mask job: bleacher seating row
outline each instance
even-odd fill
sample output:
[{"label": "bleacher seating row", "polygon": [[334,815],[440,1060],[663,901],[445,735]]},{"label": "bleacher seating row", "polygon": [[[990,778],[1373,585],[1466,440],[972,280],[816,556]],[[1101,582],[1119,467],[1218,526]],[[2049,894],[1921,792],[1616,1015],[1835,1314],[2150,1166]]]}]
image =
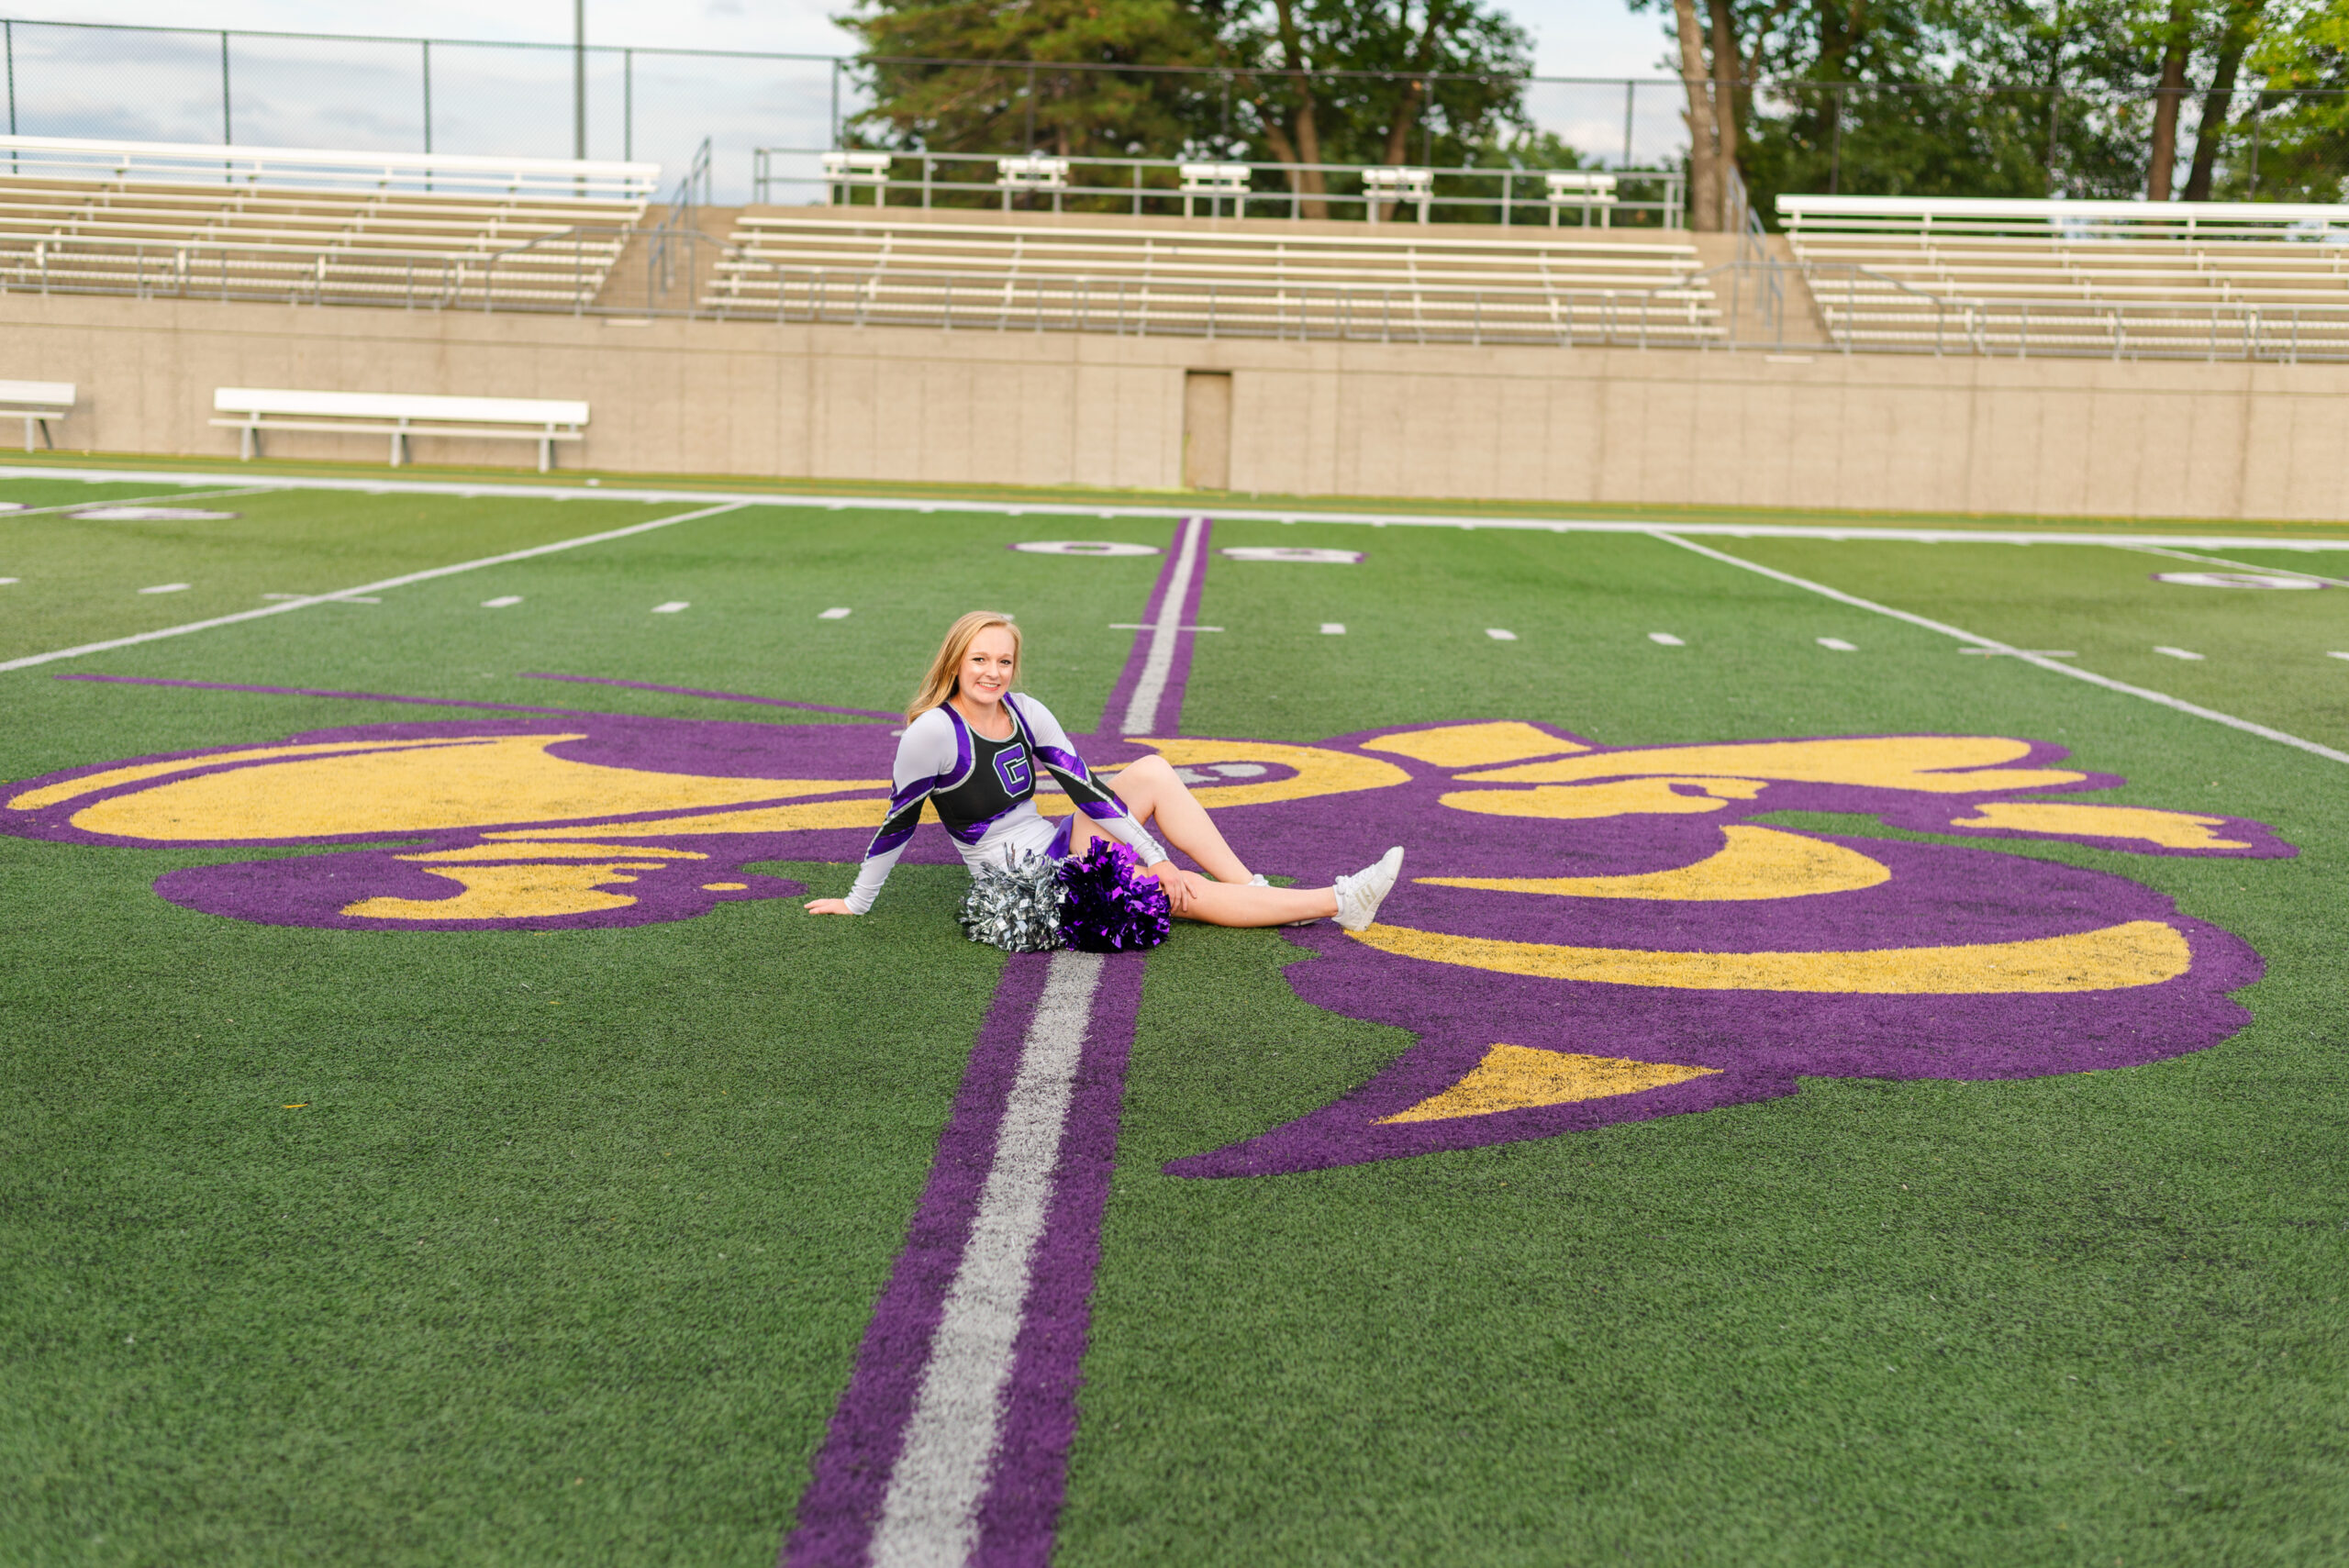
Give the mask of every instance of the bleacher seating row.
[{"label": "bleacher seating row", "polygon": [[1701,342],[1721,336],[1721,315],[1692,243],[1678,238],[1464,239],[1368,226],[1361,236],[1103,225],[937,221],[867,209],[750,209],[739,219],[717,272],[715,307],[718,315],[854,324],[1233,337],[1370,339],[1384,341],[1498,343]]},{"label": "bleacher seating row", "polygon": [[269,150],[0,136],[0,290],[123,293],[321,303],[431,306],[584,306],[592,302],[653,194],[658,164]]},{"label": "bleacher seating row", "polygon": [[2001,353],[2260,358],[2337,357],[2349,352],[2349,206],[2263,204],[1945,199],[1780,195],[1776,209],[1831,336],[1854,347]]}]

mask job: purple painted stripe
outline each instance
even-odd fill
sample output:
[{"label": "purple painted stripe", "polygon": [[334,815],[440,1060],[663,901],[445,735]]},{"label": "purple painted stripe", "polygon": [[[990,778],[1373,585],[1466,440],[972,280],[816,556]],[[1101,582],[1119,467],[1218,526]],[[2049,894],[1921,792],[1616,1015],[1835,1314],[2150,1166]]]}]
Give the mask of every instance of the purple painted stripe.
[{"label": "purple painted stripe", "polygon": [[70,673],[54,675],[54,679],[265,695],[303,695],[312,697],[564,716],[607,717],[584,710],[385,694],[115,675],[91,673]]},{"label": "purple painted stripe", "polygon": [[[1144,629],[1136,632],[1130,653],[1112,690],[1096,735],[1110,739],[1120,735],[1122,720],[1141,681],[1154,639],[1148,628],[1159,622],[1181,561],[1184,531],[1196,525],[1199,530],[1193,571],[1175,621],[1179,628],[1196,625],[1208,560],[1211,519],[1203,517],[1178,521],[1141,620]],[[1158,706],[1160,735],[1179,735],[1182,703],[1191,659],[1194,632],[1177,631],[1173,667]]]},{"label": "purple painted stripe", "polygon": [[1068,1454],[1078,1425],[1077,1395],[1089,1336],[1091,1298],[1099,1261],[1101,1225],[1111,1184],[1126,1074],[1141,1006],[1145,959],[1139,953],[1107,957],[1075,1088],[1064,1127],[1054,1197],[1033,1262],[1030,1290],[1006,1394],[997,1462],[979,1510],[980,1540],[973,1560],[990,1568],[1047,1568],[1065,1494]]},{"label": "purple painted stripe", "polygon": [[835,715],[900,722],[900,714],[815,704],[751,695],[722,692],[605,677],[542,673],[522,673],[518,678],[597,684],[706,699],[777,706]]}]

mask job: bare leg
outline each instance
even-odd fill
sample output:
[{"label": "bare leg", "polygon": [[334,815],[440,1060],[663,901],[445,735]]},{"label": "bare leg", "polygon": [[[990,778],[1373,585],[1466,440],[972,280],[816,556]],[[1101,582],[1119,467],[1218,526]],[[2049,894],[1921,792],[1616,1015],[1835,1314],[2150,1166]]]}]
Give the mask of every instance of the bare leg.
[{"label": "bare leg", "polygon": [[[1183,917],[1203,923],[1237,928],[1268,927],[1335,917],[1338,907],[1335,887],[1296,889],[1250,885],[1243,871],[1240,881],[1219,880],[1203,884]],[[1091,840],[1108,838],[1080,814],[1074,820],[1070,848],[1072,854],[1083,854]]]},{"label": "bare leg", "polygon": [[[1154,828],[1158,835],[1186,854],[1219,883],[1248,884],[1251,875],[1174,770],[1163,757],[1152,754],[1128,766],[1112,780],[1109,787],[1138,821]],[[1252,924],[1260,922],[1215,921],[1219,924]],[[1290,918],[1310,917],[1303,913]]]}]

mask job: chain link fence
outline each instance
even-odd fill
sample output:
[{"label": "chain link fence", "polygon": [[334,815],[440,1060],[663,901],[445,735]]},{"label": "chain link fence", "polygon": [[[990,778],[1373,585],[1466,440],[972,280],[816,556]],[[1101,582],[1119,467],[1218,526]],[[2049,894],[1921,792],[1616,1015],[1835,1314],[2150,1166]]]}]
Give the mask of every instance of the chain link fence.
[{"label": "chain link fence", "polygon": [[[344,36],[0,20],[6,66],[7,128],[12,134],[365,150],[650,160],[681,171],[706,137],[714,150],[711,200],[730,206],[752,199],[756,149],[831,149],[872,139],[861,62],[831,56]],[[1763,213],[1780,191],[1935,195],[2124,196],[2143,191],[2154,95],[2065,86],[1785,82],[1757,83],[1740,161]],[[2180,117],[2177,179],[2217,199],[2338,200],[2347,141],[2328,127],[2341,117],[2339,93],[2268,91],[2247,79],[2229,95],[2193,89]],[[1530,77],[1517,84],[1520,111],[1509,134],[1468,160],[1487,168],[1654,170],[1682,167],[1688,152],[1682,83],[1675,79]],[[1052,149],[1080,153],[1269,159],[1268,148],[1243,145],[1242,126],[1202,124],[1196,147]],[[1194,78],[1186,92],[1231,109],[1233,72],[1120,67],[1139,82]],[[772,155],[763,168],[771,184],[822,199],[818,154]],[[2285,123],[2285,107],[2330,104],[2316,132]],[[1089,68],[1004,63],[1033,96],[1038,76]],[[1027,148],[938,144],[936,151],[1008,153]],[[1413,144],[1405,159],[1432,164],[1434,148]]]}]

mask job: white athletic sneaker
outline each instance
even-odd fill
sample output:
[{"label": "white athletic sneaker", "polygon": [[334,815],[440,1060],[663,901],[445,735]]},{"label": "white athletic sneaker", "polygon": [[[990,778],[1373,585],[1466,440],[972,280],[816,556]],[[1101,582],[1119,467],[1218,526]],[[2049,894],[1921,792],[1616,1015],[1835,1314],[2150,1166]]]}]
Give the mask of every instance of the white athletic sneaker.
[{"label": "white athletic sneaker", "polygon": [[1359,932],[1374,922],[1381,905],[1398,877],[1404,851],[1401,846],[1393,847],[1376,863],[1352,876],[1341,875],[1334,882],[1338,906],[1337,921],[1347,931]]}]

